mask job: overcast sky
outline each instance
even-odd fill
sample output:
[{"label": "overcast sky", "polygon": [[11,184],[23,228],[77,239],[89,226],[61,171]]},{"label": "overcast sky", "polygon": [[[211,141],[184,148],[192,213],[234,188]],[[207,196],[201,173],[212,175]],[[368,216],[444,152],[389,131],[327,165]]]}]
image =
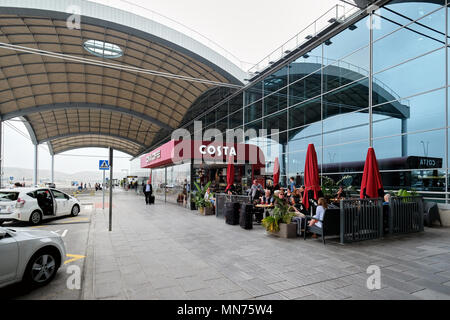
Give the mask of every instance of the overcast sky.
[{"label": "overcast sky", "polygon": [[[236,56],[239,60],[249,63],[256,63],[287,40],[296,34],[327,10],[340,1],[336,0],[279,0],[275,2],[271,0],[231,0],[223,1],[201,0],[132,0],[128,1],[112,0],[94,0],[98,2],[151,18],[153,13],[126,3],[132,2],[140,6],[148,8],[195,30],[204,36],[215,41],[219,45]],[[4,124],[4,167],[12,167],[33,168],[34,148],[30,140],[16,132],[8,126]],[[70,151],[55,157],[55,170],[70,173],[97,170],[99,158],[107,158],[108,153],[107,149],[95,149],[90,148]],[[46,145],[39,148],[39,169],[50,169],[50,157]],[[115,171],[126,173],[122,170],[129,169],[129,161],[126,154],[115,152],[118,157],[115,162],[116,166]],[[18,121],[9,122],[25,133],[25,127]],[[70,154],[79,156],[66,156]]]}]

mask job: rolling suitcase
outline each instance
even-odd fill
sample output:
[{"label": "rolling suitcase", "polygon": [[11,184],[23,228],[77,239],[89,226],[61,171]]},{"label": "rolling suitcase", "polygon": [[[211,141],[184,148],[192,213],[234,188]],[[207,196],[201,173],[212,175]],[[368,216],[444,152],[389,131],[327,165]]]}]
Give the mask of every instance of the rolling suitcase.
[{"label": "rolling suitcase", "polygon": [[239,203],[226,202],[225,205],[225,220],[227,224],[232,225],[238,225],[239,223],[239,210],[240,206]]},{"label": "rolling suitcase", "polygon": [[150,204],[155,204],[155,196],[151,195],[150,194],[149,203]]},{"label": "rolling suitcase", "polygon": [[248,230],[252,229],[253,227],[253,212],[252,214],[253,206],[250,204],[243,204],[241,205],[240,216],[240,224],[241,228]]}]

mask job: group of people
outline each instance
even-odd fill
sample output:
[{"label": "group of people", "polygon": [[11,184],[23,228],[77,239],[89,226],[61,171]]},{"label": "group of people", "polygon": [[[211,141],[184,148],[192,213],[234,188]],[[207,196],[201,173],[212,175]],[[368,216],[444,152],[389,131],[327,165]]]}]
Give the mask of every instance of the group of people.
[{"label": "group of people", "polygon": [[[283,203],[288,205],[294,209],[296,216],[293,220],[298,220],[298,225],[301,226],[301,222],[305,217],[305,215],[309,214],[303,202],[304,194],[306,189],[303,185],[299,187],[296,186],[294,178],[291,178],[288,187],[284,188],[279,186],[274,186],[269,182],[265,190],[257,180],[254,180],[252,185],[248,192],[254,205],[278,206],[281,203],[275,199],[279,199]],[[316,208],[315,214],[309,222],[309,226],[315,225],[320,228],[322,227],[322,222],[325,211],[328,207],[327,200],[323,197],[323,193],[320,190],[319,195],[317,200],[310,196],[310,204]],[[341,186],[335,197],[342,199],[346,194]],[[256,214],[256,219],[258,223],[261,220],[262,216],[261,214]]]}]

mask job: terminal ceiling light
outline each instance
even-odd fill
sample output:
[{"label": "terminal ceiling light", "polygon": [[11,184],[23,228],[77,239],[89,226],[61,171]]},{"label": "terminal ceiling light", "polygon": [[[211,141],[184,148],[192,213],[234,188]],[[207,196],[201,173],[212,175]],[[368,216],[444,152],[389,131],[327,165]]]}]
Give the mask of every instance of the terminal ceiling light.
[{"label": "terminal ceiling light", "polygon": [[332,41],[330,40],[326,40],[325,42],[325,46],[326,45],[328,46],[332,44]]},{"label": "terminal ceiling light", "polygon": [[302,57],[306,59],[310,57],[309,56],[308,54],[304,54],[306,55],[302,55],[304,56]]},{"label": "terminal ceiling light", "polygon": [[356,25],[350,25],[349,28],[352,32],[354,30],[358,28],[357,27]]},{"label": "terminal ceiling light", "polygon": [[97,40],[88,40],[84,42],[83,46],[85,50],[94,55],[103,58],[113,59],[116,58],[123,56],[123,52],[121,48],[117,45]]}]

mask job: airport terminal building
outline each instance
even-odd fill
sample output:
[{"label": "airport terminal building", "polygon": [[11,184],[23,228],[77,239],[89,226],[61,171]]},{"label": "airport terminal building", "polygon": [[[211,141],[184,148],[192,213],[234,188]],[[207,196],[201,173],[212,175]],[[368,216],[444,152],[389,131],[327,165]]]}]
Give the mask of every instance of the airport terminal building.
[{"label": "airport terminal building", "polygon": [[[314,143],[318,155],[319,169],[322,176],[358,188],[368,147],[373,146],[380,164],[385,190],[416,189],[427,199],[449,202],[448,175],[449,140],[448,62],[449,0],[344,0],[352,10],[341,11],[339,5],[327,12],[247,72],[243,71],[230,57],[169,26],[125,11],[83,0],[40,1],[26,0],[3,0],[0,7],[0,123],[17,118],[23,121],[35,146],[35,181],[38,182],[37,145],[46,143],[52,155],[78,148],[91,147],[111,147],[134,156],[128,175],[144,179],[152,173],[161,178],[153,184],[179,186],[202,175],[204,168],[180,167],[164,164],[160,167],[142,166],[141,159],[171,141],[171,132],[184,127],[195,137],[194,121],[201,121],[202,130],[217,129],[221,132],[231,129],[268,131],[256,139],[243,136],[235,144],[254,145],[264,152],[266,176],[271,176],[275,157],[279,157],[282,185],[292,176],[301,182],[308,143]],[[78,27],[68,28],[69,7],[83,8]],[[246,182],[261,172],[243,167]],[[271,136],[271,129],[279,129],[278,137]]]},{"label": "airport terminal building", "polygon": [[[361,8],[352,15],[328,21],[330,25],[314,33],[301,35],[304,40],[301,45],[293,50],[283,51],[281,58],[255,67],[247,85],[240,90],[211,89],[196,100],[182,126],[194,133],[194,120],[202,122],[203,130],[216,128],[223,132],[227,129],[268,129],[268,137],[244,141],[265,150],[270,149],[270,129],[279,129],[278,155],[265,154],[268,174],[275,155],[280,157],[281,181],[285,185],[289,178],[302,176],[307,147],[312,142],[316,147],[321,174],[341,183],[359,186],[368,147],[373,146],[380,163],[385,190],[411,189],[419,191],[425,198],[443,201],[448,200],[448,99],[448,7],[446,1],[393,0],[389,1],[373,1],[373,7],[365,1],[355,1]],[[168,137],[161,140],[161,144],[169,142]],[[175,178],[169,183],[177,183]]]}]

